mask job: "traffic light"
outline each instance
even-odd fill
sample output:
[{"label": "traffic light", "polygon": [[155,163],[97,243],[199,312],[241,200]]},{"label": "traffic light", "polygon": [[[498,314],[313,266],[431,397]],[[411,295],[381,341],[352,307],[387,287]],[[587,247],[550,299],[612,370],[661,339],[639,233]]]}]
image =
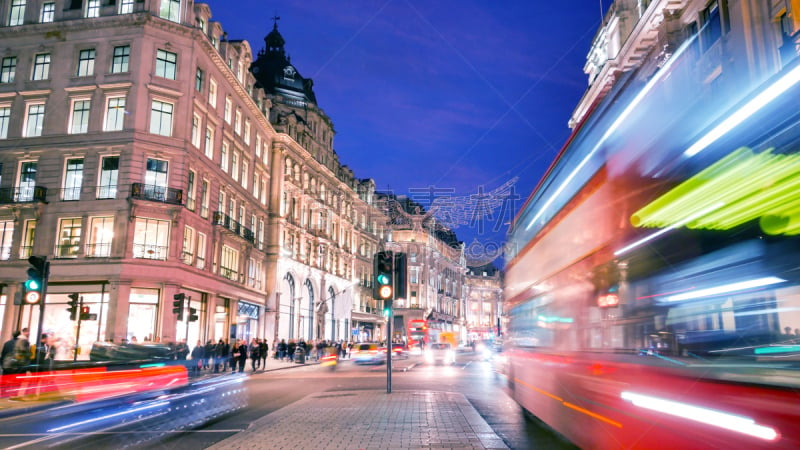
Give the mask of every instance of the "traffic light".
[{"label": "traffic light", "polygon": [[79,293],[72,293],[67,296],[71,299],[68,303],[69,307],[67,310],[70,314],[70,320],[74,321],[78,318],[79,298]]},{"label": "traffic light", "polygon": [[407,278],[407,257],[406,253],[399,252],[394,254],[394,275],[395,293],[393,297],[395,299],[405,299],[407,296],[406,292]]},{"label": "traffic light", "polygon": [[90,307],[88,306],[82,306],[81,308],[81,312],[80,316],[81,320],[89,320],[90,318]]},{"label": "traffic light", "polygon": [[195,308],[190,307],[189,309],[188,322],[193,322],[198,320],[199,318],[197,314],[197,309]]},{"label": "traffic light", "polygon": [[184,315],[184,307],[185,297],[186,297],[185,293],[178,293],[173,296],[174,299],[173,304],[173,313],[177,314],[177,320],[182,322]]},{"label": "traffic light", "polygon": [[375,254],[373,261],[373,274],[374,278],[373,289],[373,297],[377,299],[386,300],[392,300],[394,297],[394,287],[393,282],[394,272],[393,268],[394,260],[392,251],[383,251]]},{"label": "traffic light", "polygon": [[49,263],[44,256],[31,256],[28,260],[30,266],[27,271],[28,278],[24,284],[25,291],[25,295],[24,299],[27,304],[38,304],[44,295],[44,289],[49,273]]}]

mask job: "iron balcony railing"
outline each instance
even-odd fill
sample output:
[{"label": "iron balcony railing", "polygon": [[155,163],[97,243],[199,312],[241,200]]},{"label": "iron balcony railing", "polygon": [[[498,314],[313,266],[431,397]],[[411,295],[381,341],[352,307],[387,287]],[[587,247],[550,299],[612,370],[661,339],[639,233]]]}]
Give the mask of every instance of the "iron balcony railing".
[{"label": "iron balcony railing", "polygon": [[227,229],[237,235],[241,237],[252,244],[256,244],[255,235],[252,230],[245,227],[222,212],[216,211],[213,214],[213,223]]},{"label": "iron balcony railing", "polygon": [[155,185],[148,185],[141,183],[132,183],[131,197],[135,199],[141,199],[160,202],[170,204],[180,205],[183,201],[183,190]]},{"label": "iron balcony railing", "polygon": [[35,186],[33,187],[22,187],[0,188],[0,204],[26,203],[39,202],[46,202],[47,188],[42,186]]}]

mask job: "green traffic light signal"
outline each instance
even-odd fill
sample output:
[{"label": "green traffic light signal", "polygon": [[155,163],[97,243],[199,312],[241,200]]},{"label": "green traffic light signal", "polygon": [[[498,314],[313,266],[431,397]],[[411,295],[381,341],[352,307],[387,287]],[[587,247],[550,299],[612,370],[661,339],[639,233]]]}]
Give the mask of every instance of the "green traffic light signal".
[{"label": "green traffic light signal", "polygon": [[25,282],[25,286],[26,290],[31,291],[36,291],[40,290],[41,286],[40,282],[38,280],[34,279],[29,279]]}]

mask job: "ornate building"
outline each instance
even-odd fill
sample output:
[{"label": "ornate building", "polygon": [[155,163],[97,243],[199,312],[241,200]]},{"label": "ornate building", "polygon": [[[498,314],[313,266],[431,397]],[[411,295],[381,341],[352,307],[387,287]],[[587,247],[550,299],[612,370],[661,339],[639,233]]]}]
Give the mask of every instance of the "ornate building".
[{"label": "ornate building", "polygon": [[[371,277],[371,255],[378,247],[385,221],[373,205],[374,182],[357,179],[334,155],[332,123],[315,104],[310,82],[283,65],[281,83],[268,82],[269,66],[258,65],[283,52],[283,43],[275,25],[255,63],[249,42],[229,40],[207,5],[186,0],[44,1],[0,0],[0,181],[0,320],[3,338],[26,325],[36,334],[40,307],[14,304],[31,255],[46,255],[52,266],[43,318],[44,328],[61,339],[58,358],[64,358],[78,331],[66,312],[69,293],[79,293],[98,320],[82,322],[80,346],[85,350],[96,340],[151,339],[195,341],[238,338],[350,338],[354,314],[362,314],[358,320],[380,322],[365,290]],[[193,322],[179,321],[173,311],[173,295],[185,293],[200,319]]]},{"label": "ornate building", "polygon": [[407,335],[407,325],[410,320],[427,320],[431,335],[443,331],[455,333],[461,341],[466,339],[466,329],[464,319],[466,294],[465,275],[467,269],[463,243],[457,240],[455,233],[437,223],[433,215],[405,197],[382,194],[381,201],[390,219],[391,231],[385,244],[385,250],[407,253],[407,275],[406,298],[396,300],[393,304],[393,339],[398,340]]},{"label": "ornate building", "polygon": [[492,339],[501,332],[500,318],[503,314],[503,285],[502,272],[492,265],[492,264],[479,267],[469,267],[465,279],[467,295],[464,321],[466,325],[467,335],[467,341]]}]

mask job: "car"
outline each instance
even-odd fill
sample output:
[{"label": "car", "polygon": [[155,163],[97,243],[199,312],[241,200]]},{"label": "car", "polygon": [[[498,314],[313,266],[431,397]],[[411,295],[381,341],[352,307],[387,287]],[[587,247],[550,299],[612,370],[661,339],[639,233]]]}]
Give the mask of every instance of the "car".
[{"label": "car", "polygon": [[380,347],[380,345],[376,343],[359,343],[354,345],[350,353],[350,360],[357,364],[382,364],[386,362],[386,349]]},{"label": "car", "polygon": [[425,350],[425,358],[426,362],[434,364],[455,364],[455,358],[456,352],[453,348],[450,343],[432,343]]},{"label": "car", "polygon": [[408,350],[406,345],[402,343],[392,343],[392,359],[406,359],[409,357]]}]

